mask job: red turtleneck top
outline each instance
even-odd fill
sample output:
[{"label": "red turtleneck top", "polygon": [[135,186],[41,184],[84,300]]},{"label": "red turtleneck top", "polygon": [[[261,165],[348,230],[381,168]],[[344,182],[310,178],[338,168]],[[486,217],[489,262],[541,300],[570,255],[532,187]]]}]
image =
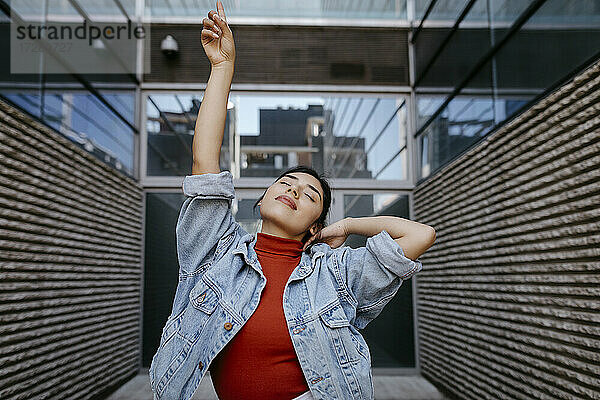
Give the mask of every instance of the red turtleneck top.
[{"label": "red turtleneck top", "polygon": [[303,245],[301,241],[258,232],[255,250],[267,282],[256,310],[242,328],[214,359],[209,369],[216,392],[220,400],[249,400],[292,399],[309,390],[290,337],[282,305],[284,288],[291,274],[301,259]]}]

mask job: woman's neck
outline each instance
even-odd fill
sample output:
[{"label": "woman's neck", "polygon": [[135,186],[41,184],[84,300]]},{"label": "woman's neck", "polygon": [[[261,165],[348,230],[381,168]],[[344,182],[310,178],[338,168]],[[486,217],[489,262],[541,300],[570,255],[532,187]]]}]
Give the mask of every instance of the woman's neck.
[{"label": "woman's neck", "polygon": [[273,225],[268,223],[267,221],[263,220],[261,230],[260,232],[263,233],[287,239],[291,239],[300,241],[304,238],[305,233],[295,236],[288,233]]}]

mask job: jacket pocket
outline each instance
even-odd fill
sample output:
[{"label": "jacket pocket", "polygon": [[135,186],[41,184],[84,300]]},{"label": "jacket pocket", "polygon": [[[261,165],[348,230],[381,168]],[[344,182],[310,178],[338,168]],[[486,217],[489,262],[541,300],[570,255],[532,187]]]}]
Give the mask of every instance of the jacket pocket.
[{"label": "jacket pocket", "polygon": [[197,309],[207,314],[212,314],[217,306],[219,299],[217,293],[209,286],[206,283],[203,279],[200,279],[198,283],[194,286],[189,295],[190,303]]},{"label": "jacket pocket", "polygon": [[178,326],[177,333],[192,342],[196,341],[204,329],[211,316],[215,311],[221,298],[216,291],[209,286],[203,278],[201,277],[189,293],[189,305],[187,306]]},{"label": "jacket pocket", "polygon": [[349,321],[340,303],[336,301],[333,306],[326,306],[323,310],[318,313],[321,319],[328,337],[329,343],[329,347],[336,357],[341,366],[346,364],[359,362],[360,356],[351,336],[350,325]]}]

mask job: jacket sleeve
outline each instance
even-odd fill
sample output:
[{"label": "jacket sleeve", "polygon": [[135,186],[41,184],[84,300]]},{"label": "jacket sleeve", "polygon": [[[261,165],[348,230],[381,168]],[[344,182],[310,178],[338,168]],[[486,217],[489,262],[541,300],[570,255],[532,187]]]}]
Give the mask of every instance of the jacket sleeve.
[{"label": "jacket sleeve", "polygon": [[340,272],[342,276],[350,295],[357,304],[355,321],[351,321],[356,328],[362,329],[380,314],[385,306],[397,292],[403,281],[408,279],[421,270],[422,265],[420,260],[412,260],[406,257],[402,248],[390,235],[384,230],[378,234],[368,238],[365,246],[354,249],[345,245],[342,251],[338,253],[339,257]]},{"label": "jacket sleeve", "polygon": [[186,197],[183,204],[177,221],[176,230],[177,253],[180,271],[183,276],[195,273],[201,266],[203,260],[214,251],[219,240],[238,225],[231,212],[231,207],[235,194],[232,174],[228,171],[223,171],[217,174],[211,173],[185,176],[183,183],[183,191]]}]

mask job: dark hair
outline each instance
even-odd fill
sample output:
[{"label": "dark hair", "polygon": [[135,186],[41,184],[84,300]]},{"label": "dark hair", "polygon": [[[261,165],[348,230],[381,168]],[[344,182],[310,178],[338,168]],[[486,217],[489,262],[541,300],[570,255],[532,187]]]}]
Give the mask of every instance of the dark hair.
[{"label": "dark hair", "polygon": [[[274,182],[276,182],[288,173],[300,172],[309,174],[318,179],[323,190],[323,207],[322,212],[316,222],[320,230],[326,226],[326,220],[331,204],[332,199],[330,186],[324,173],[320,175],[317,171],[310,167],[302,165],[297,165],[297,166],[290,168],[282,173],[280,175]],[[266,190],[254,204],[253,210],[255,210],[259,203],[264,197]],[[311,236],[310,230],[308,231],[301,241],[306,242]]]}]

